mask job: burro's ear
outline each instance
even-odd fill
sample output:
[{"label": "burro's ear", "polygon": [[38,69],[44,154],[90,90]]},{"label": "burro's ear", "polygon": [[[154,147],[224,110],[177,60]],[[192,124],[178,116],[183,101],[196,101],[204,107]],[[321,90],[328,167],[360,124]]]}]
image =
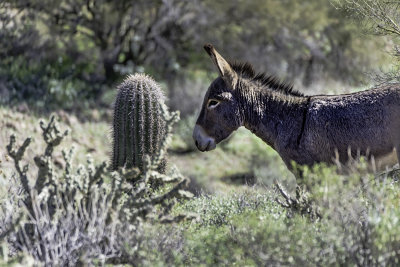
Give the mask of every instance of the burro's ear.
[{"label": "burro's ear", "polygon": [[216,65],[221,76],[225,82],[231,89],[235,89],[238,80],[238,76],[237,74],[230,65],[215,49],[211,44],[207,44],[203,47],[212,59],[215,65]]}]

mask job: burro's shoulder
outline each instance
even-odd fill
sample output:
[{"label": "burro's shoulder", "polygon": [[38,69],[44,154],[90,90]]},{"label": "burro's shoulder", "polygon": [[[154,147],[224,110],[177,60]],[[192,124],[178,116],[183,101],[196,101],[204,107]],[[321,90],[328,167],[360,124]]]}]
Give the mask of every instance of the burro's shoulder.
[{"label": "burro's shoulder", "polygon": [[309,112],[314,113],[336,109],[340,109],[355,105],[356,105],[366,99],[367,96],[358,95],[352,94],[343,94],[341,95],[319,95],[310,97],[309,105],[308,106]]}]

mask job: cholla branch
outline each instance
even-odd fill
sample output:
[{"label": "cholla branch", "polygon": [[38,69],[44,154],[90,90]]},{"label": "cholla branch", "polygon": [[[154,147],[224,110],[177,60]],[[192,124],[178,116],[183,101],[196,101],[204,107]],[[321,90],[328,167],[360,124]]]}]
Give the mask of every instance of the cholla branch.
[{"label": "cholla branch", "polygon": [[172,188],[171,190],[166,193],[162,195],[153,197],[149,199],[141,199],[134,201],[130,203],[135,207],[150,205],[155,205],[160,204],[165,201],[174,197],[184,197],[187,195],[182,194],[183,188],[187,187],[188,181],[186,178]]},{"label": "cholla branch", "polygon": [[282,207],[286,208],[290,208],[293,204],[297,202],[296,199],[292,198],[283,188],[279,183],[276,183],[275,186],[278,191],[283,197],[285,201],[285,203],[283,202],[277,197],[276,198],[277,203],[281,205]]},{"label": "cholla branch", "polygon": [[292,213],[296,212],[301,214],[302,216],[306,216],[313,220],[318,220],[322,218],[322,216],[318,210],[318,208],[313,205],[312,201],[308,197],[308,193],[302,187],[298,186],[296,188],[296,197],[294,198],[288,193],[283,188],[279,183],[275,183],[276,189],[284,199],[283,203],[277,196],[275,201],[284,208],[289,209]]},{"label": "cholla branch", "polygon": [[171,183],[176,183],[182,180],[182,177],[178,175],[174,176],[165,175],[155,171],[149,171],[149,175],[150,179],[149,179],[151,183],[160,183],[164,184]]},{"label": "cholla branch", "polygon": [[53,169],[52,162],[51,163],[52,158],[48,156],[40,155],[42,156],[38,156],[34,157],[34,161],[36,165],[38,168],[38,173],[34,188],[39,192],[41,192],[46,182],[50,182],[51,183],[52,181],[56,176]]},{"label": "cholla branch", "polygon": [[[27,174],[28,166],[21,168],[20,163],[31,140],[30,138],[26,139],[22,146],[17,149],[15,136],[10,136],[10,143],[7,147],[9,155],[14,159],[15,167],[26,192],[23,202],[21,215],[28,219],[22,222],[17,216],[15,227],[2,232],[0,238],[14,234],[16,241],[16,248],[29,253],[35,260],[46,265],[86,264],[79,260],[86,257],[90,263],[92,259],[99,259],[102,264],[106,263],[108,259],[120,257],[127,238],[139,228],[144,220],[154,220],[161,223],[171,223],[198,218],[192,214],[182,214],[175,216],[170,215],[172,208],[178,201],[192,198],[193,194],[184,190],[188,187],[189,179],[183,177],[176,168],[172,168],[169,174],[159,172],[159,167],[165,157],[167,146],[172,130],[172,124],[176,122],[179,117],[177,113],[170,114],[165,107],[163,114],[168,129],[162,140],[162,145],[154,157],[146,157],[144,162],[145,168],[141,170],[134,168],[130,169],[120,168],[116,171],[110,173],[105,162],[95,166],[93,159],[89,156],[85,165],[80,165],[75,170],[73,166],[74,148],[62,151],[65,162],[65,168],[61,170],[53,170],[52,155],[55,147],[59,145],[68,133],[59,130],[53,115],[47,125],[42,121],[40,123],[46,148],[43,154],[34,157],[35,162],[39,169],[36,178],[35,186],[29,187]],[[158,184],[157,190],[151,185]]]},{"label": "cholla branch", "polygon": [[61,132],[57,123],[54,115],[52,115],[48,124],[45,127],[45,123],[42,119],[40,122],[40,126],[43,132],[42,136],[47,145],[44,155],[47,156],[51,156],[54,149],[54,147],[58,146],[67,135],[68,135],[69,131],[68,129],[63,132]]},{"label": "cholla branch", "polygon": [[75,147],[73,146],[72,146],[69,151],[65,150],[62,150],[62,154],[65,162],[65,173],[66,177],[70,177],[72,174],[72,159],[74,155],[75,151]]},{"label": "cholla branch", "polygon": [[47,145],[43,155],[39,155],[34,157],[34,161],[38,168],[38,173],[34,188],[40,194],[46,182],[47,183],[54,184],[54,179],[56,179],[56,175],[54,172],[52,164],[52,154],[55,147],[59,145],[62,141],[68,134],[69,130],[66,130],[62,133],[59,128],[58,124],[56,123],[56,119],[54,115],[52,115],[48,124],[46,126],[43,120],[40,121],[40,127],[43,131],[42,136]]},{"label": "cholla branch", "polygon": [[166,123],[165,127],[166,129],[166,133],[162,138],[160,142],[162,144],[160,145],[161,149],[155,157],[152,157],[152,161],[150,165],[155,167],[158,168],[162,163],[162,162],[165,158],[166,153],[166,149],[171,139],[172,128],[174,124],[178,121],[179,121],[179,112],[177,111],[173,112],[169,112],[166,105],[165,104],[161,104],[161,114]]},{"label": "cholla branch", "polygon": [[14,134],[13,133],[10,137],[10,141],[9,145],[6,146],[9,156],[13,159],[15,168],[17,171],[22,185],[25,191],[29,193],[30,189],[27,173],[29,168],[29,165],[27,164],[21,168],[20,163],[24,155],[27,148],[30,144],[32,140],[30,137],[25,139],[24,143],[17,149],[16,146],[16,138]]},{"label": "cholla branch", "polygon": [[125,169],[127,168],[120,168],[118,171],[125,180],[133,184],[134,184],[137,182],[140,177],[140,170],[137,168]]},{"label": "cholla branch", "polygon": [[88,191],[91,189],[94,184],[101,181],[101,179],[106,172],[107,170],[107,164],[108,163],[104,162],[95,168],[95,172],[90,174],[89,178],[89,182]]},{"label": "cholla branch", "polygon": [[[13,232],[17,230],[20,226],[24,218],[23,214],[19,214],[16,219],[12,221],[12,222],[8,224],[9,226],[9,228],[5,229],[1,229],[3,230],[0,235],[0,241],[2,241]],[[4,228],[5,226],[1,227]]]}]

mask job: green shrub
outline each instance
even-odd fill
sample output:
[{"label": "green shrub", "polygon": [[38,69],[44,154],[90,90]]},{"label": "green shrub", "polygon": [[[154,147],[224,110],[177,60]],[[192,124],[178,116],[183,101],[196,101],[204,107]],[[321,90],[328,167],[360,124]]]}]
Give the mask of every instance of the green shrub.
[{"label": "green shrub", "polygon": [[26,101],[35,106],[47,109],[76,107],[76,100],[87,100],[96,98],[101,90],[102,85],[89,75],[88,71],[92,71],[89,63],[75,63],[72,59],[65,56],[44,58],[40,61],[32,60],[22,55],[9,58],[4,62],[0,62],[0,82],[4,87],[7,92],[2,92],[6,97],[1,99],[0,103],[5,104],[17,101]]},{"label": "green shrub", "polygon": [[[339,266],[343,265],[370,266],[397,266],[399,262],[400,230],[398,225],[399,215],[398,201],[400,194],[399,183],[391,178],[395,174],[374,176],[366,170],[366,165],[362,162],[351,166],[351,172],[345,175],[337,172],[335,168],[321,165],[306,171],[305,179],[309,189],[308,197],[318,208],[323,218],[315,220],[302,213],[281,207],[273,200],[277,195],[271,192],[260,193],[254,192],[244,196],[232,195],[228,197],[203,197],[190,201],[185,204],[187,210],[195,211],[201,214],[201,221],[191,224],[185,232],[185,244],[180,255],[181,264],[214,266],[219,265],[230,266],[234,265],[243,266],[269,266],[302,264],[308,266]],[[242,199],[247,199],[242,206]]]},{"label": "green shrub", "polygon": [[271,215],[272,216],[280,216],[283,211],[274,201],[275,193],[271,192],[273,191],[260,193],[261,192],[234,193],[224,197],[222,196],[213,196],[203,195],[186,203],[182,208],[185,210],[189,210],[201,215],[200,224],[202,227],[207,226],[220,226],[228,224],[233,216],[252,211],[261,211]]}]

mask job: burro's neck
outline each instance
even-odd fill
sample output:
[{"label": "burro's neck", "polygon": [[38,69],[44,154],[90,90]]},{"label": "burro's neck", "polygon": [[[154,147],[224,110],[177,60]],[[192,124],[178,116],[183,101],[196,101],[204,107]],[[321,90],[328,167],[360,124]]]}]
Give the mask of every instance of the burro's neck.
[{"label": "burro's neck", "polygon": [[278,92],[267,89],[259,90],[248,90],[241,93],[239,105],[241,110],[242,124],[248,129],[276,150],[280,150],[284,147],[292,146],[294,148],[300,144],[307,112],[309,97],[301,96],[287,95],[282,92]]}]

